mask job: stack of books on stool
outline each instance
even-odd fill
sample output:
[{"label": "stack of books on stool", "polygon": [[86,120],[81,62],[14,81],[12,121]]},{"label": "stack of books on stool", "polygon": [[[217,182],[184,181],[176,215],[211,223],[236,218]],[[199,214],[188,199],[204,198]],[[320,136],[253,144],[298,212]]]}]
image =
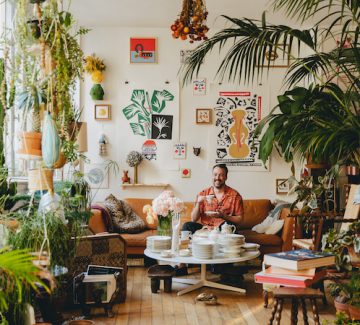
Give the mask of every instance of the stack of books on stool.
[{"label": "stack of books on stool", "polygon": [[268,268],[255,274],[255,282],[264,284],[291,287],[302,287],[300,288],[310,287],[315,283],[325,276],[326,271],[318,268],[335,264],[335,256],[332,254],[317,252],[305,249],[301,249],[297,250],[264,255],[264,264],[271,266]]}]

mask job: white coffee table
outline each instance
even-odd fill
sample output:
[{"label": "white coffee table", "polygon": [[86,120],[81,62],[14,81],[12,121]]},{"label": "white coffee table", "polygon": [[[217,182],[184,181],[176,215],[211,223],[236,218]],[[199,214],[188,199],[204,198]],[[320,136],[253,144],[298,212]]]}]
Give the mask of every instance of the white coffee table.
[{"label": "white coffee table", "polygon": [[158,253],[153,252],[148,249],[145,249],[144,254],[149,257],[157,260],[164,261],[169,263],[173,263],[196,264],[201,264],[201,273],[200,280],[193,279],[173,278],[174,282],[177,282],[192,285],[187,288],[178,292],[177,295],[182,295],[205,286],[208,287],[227,290],[243,293],[247,293],[245,289],[234,287],[229,285],[225,285],[214,282],[206,278],[206,265],[211,264],[221,264],[241,262],[250,260],[255,258],[259,256],[260,252],[258,250],[254,251],[247,251],[239,257],[231,258],[219,257],[211,259],[198,259],[192,256],[184,257],[179,256],[175,256],[168,258],[163,257]]}]

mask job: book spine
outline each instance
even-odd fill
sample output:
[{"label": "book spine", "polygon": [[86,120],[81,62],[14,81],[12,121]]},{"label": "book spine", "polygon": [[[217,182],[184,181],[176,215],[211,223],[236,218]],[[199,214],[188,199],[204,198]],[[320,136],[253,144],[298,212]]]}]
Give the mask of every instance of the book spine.
[{"label": "book spine", "polygon": [[305,288],[309,286],[310,286],[313,281],[306,280],[304,281],[300,280],[288,279],[271,277],[263,276],[259,276],[255,275],[255,282],[258,283],[272,284],[277,285],[275,284],[293,287],[298,287]]}]

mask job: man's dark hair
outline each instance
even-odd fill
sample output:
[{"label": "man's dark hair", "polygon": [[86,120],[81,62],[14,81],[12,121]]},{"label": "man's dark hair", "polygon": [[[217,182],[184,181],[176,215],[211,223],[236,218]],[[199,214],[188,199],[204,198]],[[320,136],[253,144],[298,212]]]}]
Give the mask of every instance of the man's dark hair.
[{"label": "man's dark hair", "polygon": [[212,170],[214,170],[216,168],[220,168],[224,170],[225,174],[226,177],[228,173],[228,169],[226,165],[227,164],[217,164],[213,166]]}]

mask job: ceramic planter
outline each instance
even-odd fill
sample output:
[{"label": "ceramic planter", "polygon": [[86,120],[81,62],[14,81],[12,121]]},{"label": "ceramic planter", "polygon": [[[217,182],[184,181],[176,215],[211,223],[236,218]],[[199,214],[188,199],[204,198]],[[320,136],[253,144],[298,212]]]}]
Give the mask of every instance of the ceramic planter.
[{"label": "ceramic planter", "polygon": [[351,263],[354,267],[360,267],[360,254],[355,252],[353,245],[348,247],[348,252],[350,257]]},{"label": "ceramic planter", "polygon": [[349,308],[350,318],[354,320],[360,320],[360,308],[357,307],[352,305],[349,305]]},{"label": "ceramic planter", "polygon": [[42,157],[41,142],[42,138],[42,134],[38,132],[20,132],[19,135],[20,135],[21,143],[20,148],[17,153],[22,154],[36,156]]},{"label": "ceramic planter", "polygon": [[349,305],[347,303],[343,303],[339,302],[335,299],[334,301],[334,305],[336,309],[337,312],[341,312],[345,313],[345,314],[350,316],[349,309]]}]

